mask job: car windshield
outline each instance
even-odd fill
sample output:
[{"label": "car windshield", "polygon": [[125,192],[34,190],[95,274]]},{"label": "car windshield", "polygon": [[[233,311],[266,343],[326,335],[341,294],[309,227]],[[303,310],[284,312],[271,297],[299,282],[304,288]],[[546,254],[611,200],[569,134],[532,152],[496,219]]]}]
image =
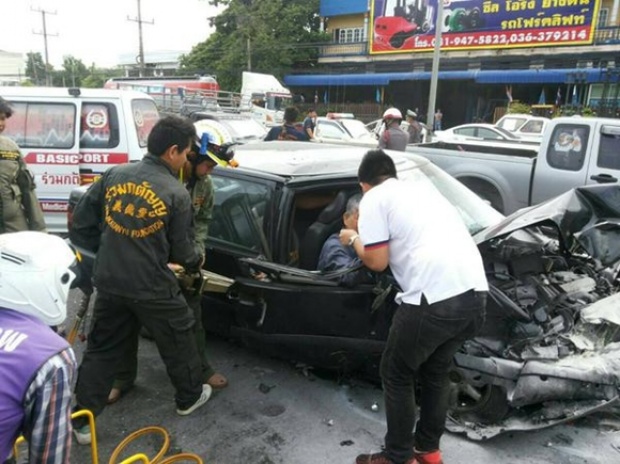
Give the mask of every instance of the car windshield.
[{"label": "car windshield", "polygon": [[526,122],[526,118],[522,117],[504,117],[497,123],[497,127],[502,128],[509,131],[516,131]]},{"label": "car windshield", "polygon": [[222,123],[230,127],[235,137],[235,141],[240,142],[254,140],[262,140],[265,136],[267,132],[264,126],[263,126],[254,119],[242,119],[238,120],[233,119],[229,120],[223,120]]},{"label": "car windshield", "polygon": [[372,136],[362,121],[357,120],[353,119],[342,119],[341,121],[342,125],[346,128],[353,138],[357,138],[372,137]]},{"label": "car windshield", "polygon": [[471,235],[473,235],[486,228],[495,225],[505,217],[497,211],[457,180],[431,163],[427,163],[416,168],[399,171],[398,175],[401,180],[427,184],[429,188],[433,188],[437,190],[456,208],[467,227]]}]

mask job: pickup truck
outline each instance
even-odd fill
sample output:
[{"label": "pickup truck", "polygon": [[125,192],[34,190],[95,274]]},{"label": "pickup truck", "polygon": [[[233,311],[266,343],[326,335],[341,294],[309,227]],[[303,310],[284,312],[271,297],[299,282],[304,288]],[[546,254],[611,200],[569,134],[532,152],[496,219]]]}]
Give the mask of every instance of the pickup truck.
[{"label": "pickup truck", "polygon": [[573,188],[590,184],[617,183],[620,176],[620,119],[569,117],[561,117],[550,120],[545,129],[539,148],[523,146],[460,142],[448,143],[436,142],[407,147],[407,151],[427,158],[459,180],[502,213],[509,214],[521,208],[537,204]]}]

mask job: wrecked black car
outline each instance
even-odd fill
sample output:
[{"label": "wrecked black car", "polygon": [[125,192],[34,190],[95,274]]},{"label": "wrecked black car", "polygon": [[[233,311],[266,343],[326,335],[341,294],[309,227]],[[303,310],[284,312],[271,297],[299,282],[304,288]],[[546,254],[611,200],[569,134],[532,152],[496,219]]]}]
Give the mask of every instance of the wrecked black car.
[{"label": "wrecked black car", "polygon": [[[620,186],[604,185],[576,189],[545,203],[505,218],[471,191],[423,157],[391,151],[402,182],[425,182],[439,190],[457,209],[481,251],[490,286],[486,323],[477,338],[469,341],[455,357],[452,381],[452,412],[446,427],[474,439],[488,438],[509,430],[531,430],[570,420],[616,403],[620,389],[620,301],[618,275],[620,259]],[[359,192],[357,169],[366,148],[299,142],[268,142],[243,145],[236,150],[237,169],[218,168],[214,171],[215,205],[207,243],[206,270],[228,279],[229,285],[208,287],[203,296],[203,319],[206,329],[267,353],[317,367],[376,375],[394,309],[395,282],[387,275],[378,276],[375,283],[348,287],[338,284],[342,271],[325,273],[315,270],[324,240],[341,229],[347,198]]]},{"label": "wrecked black car", "polygon": [[[620,256],[620,188],[615,185],[577,189],[544,204],[504,218],[466,188],[425,159],[406,154],[393,154],[402,181],[430,182],[456,206],[482,252],[491,288],[486,324],[477,338],[467,343],[455,359],[450,430],[466,432],[470,438],[487,438],[505,431],[541,428],[585,414],[618,401],[620,378],[620,297],[617,293]],[[375,373],[394,310],[392,283],[387,275],[376,284],[348,288],[338,285],[338,273],[324,274],[315,270],[321,247],[329,235],[339,230],[347,198],[359,191],[355,172],[365,149],[294,143],[278,143],[273,145],[257,144],[236,150],[241,169],[215,171],[216,205],[208,242],[207,269],[235,280],[225,295],[205,294],[204,302],[206,328],[235,338],[271,354],[322,367]]]}]

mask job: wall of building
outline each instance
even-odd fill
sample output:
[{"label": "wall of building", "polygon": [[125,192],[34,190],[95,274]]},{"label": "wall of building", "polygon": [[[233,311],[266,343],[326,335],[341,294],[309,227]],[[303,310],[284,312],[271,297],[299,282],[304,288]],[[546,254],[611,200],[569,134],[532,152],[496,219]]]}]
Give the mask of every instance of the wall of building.
[{"label": "wall of building", "polygon": [[0,82],[5,83],[19,82],[25,78],[26,57],[21,53],[14,53],[0,50]]},{"label": "wall of building", "polygon": [[345,28],[364,27],[364,15],[344,15],[342,16],[329,17],[328,21],[326,31],[329,32],[339,28]]},{"label": "wall of building", "polygon": [[601,10],[607,10],[606,14],[603,15],[606,17],[606,24],[599,24],[599,26],[606,27],[611,27],[620,25],[619,11],[620,9],[620,0],[602,0],[601,6]]}]

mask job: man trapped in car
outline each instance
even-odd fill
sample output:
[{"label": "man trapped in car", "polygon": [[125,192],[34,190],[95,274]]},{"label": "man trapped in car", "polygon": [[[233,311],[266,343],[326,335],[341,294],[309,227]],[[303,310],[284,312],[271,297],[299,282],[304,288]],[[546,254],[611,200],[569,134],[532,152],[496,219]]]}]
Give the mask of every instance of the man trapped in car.
[{"label": "man trapped in car", "polygon": [[[430,185],[398,180],[393,160],[383,150],[372,150],[365,155],[359,167],[358,176],[364,196],[360,205],[359,240],[354,239],[356,232],[344,228],[340,234],[341,243],[351,245],[366,266],[375,271],[383,271],[389,265],[401,289],[395,298],[399,306],[394,315],[380,367],[386,409],[387,429],[384,452],[357,456],[356,464],[442,463],[439,445],[448,409],[448,374],[453,356],[465,340],[474,336],[483,324],[488,287],[481,256],[458,212]],[[416,422],[414,386],[419,386],[420,418],[412,434]]]}]

